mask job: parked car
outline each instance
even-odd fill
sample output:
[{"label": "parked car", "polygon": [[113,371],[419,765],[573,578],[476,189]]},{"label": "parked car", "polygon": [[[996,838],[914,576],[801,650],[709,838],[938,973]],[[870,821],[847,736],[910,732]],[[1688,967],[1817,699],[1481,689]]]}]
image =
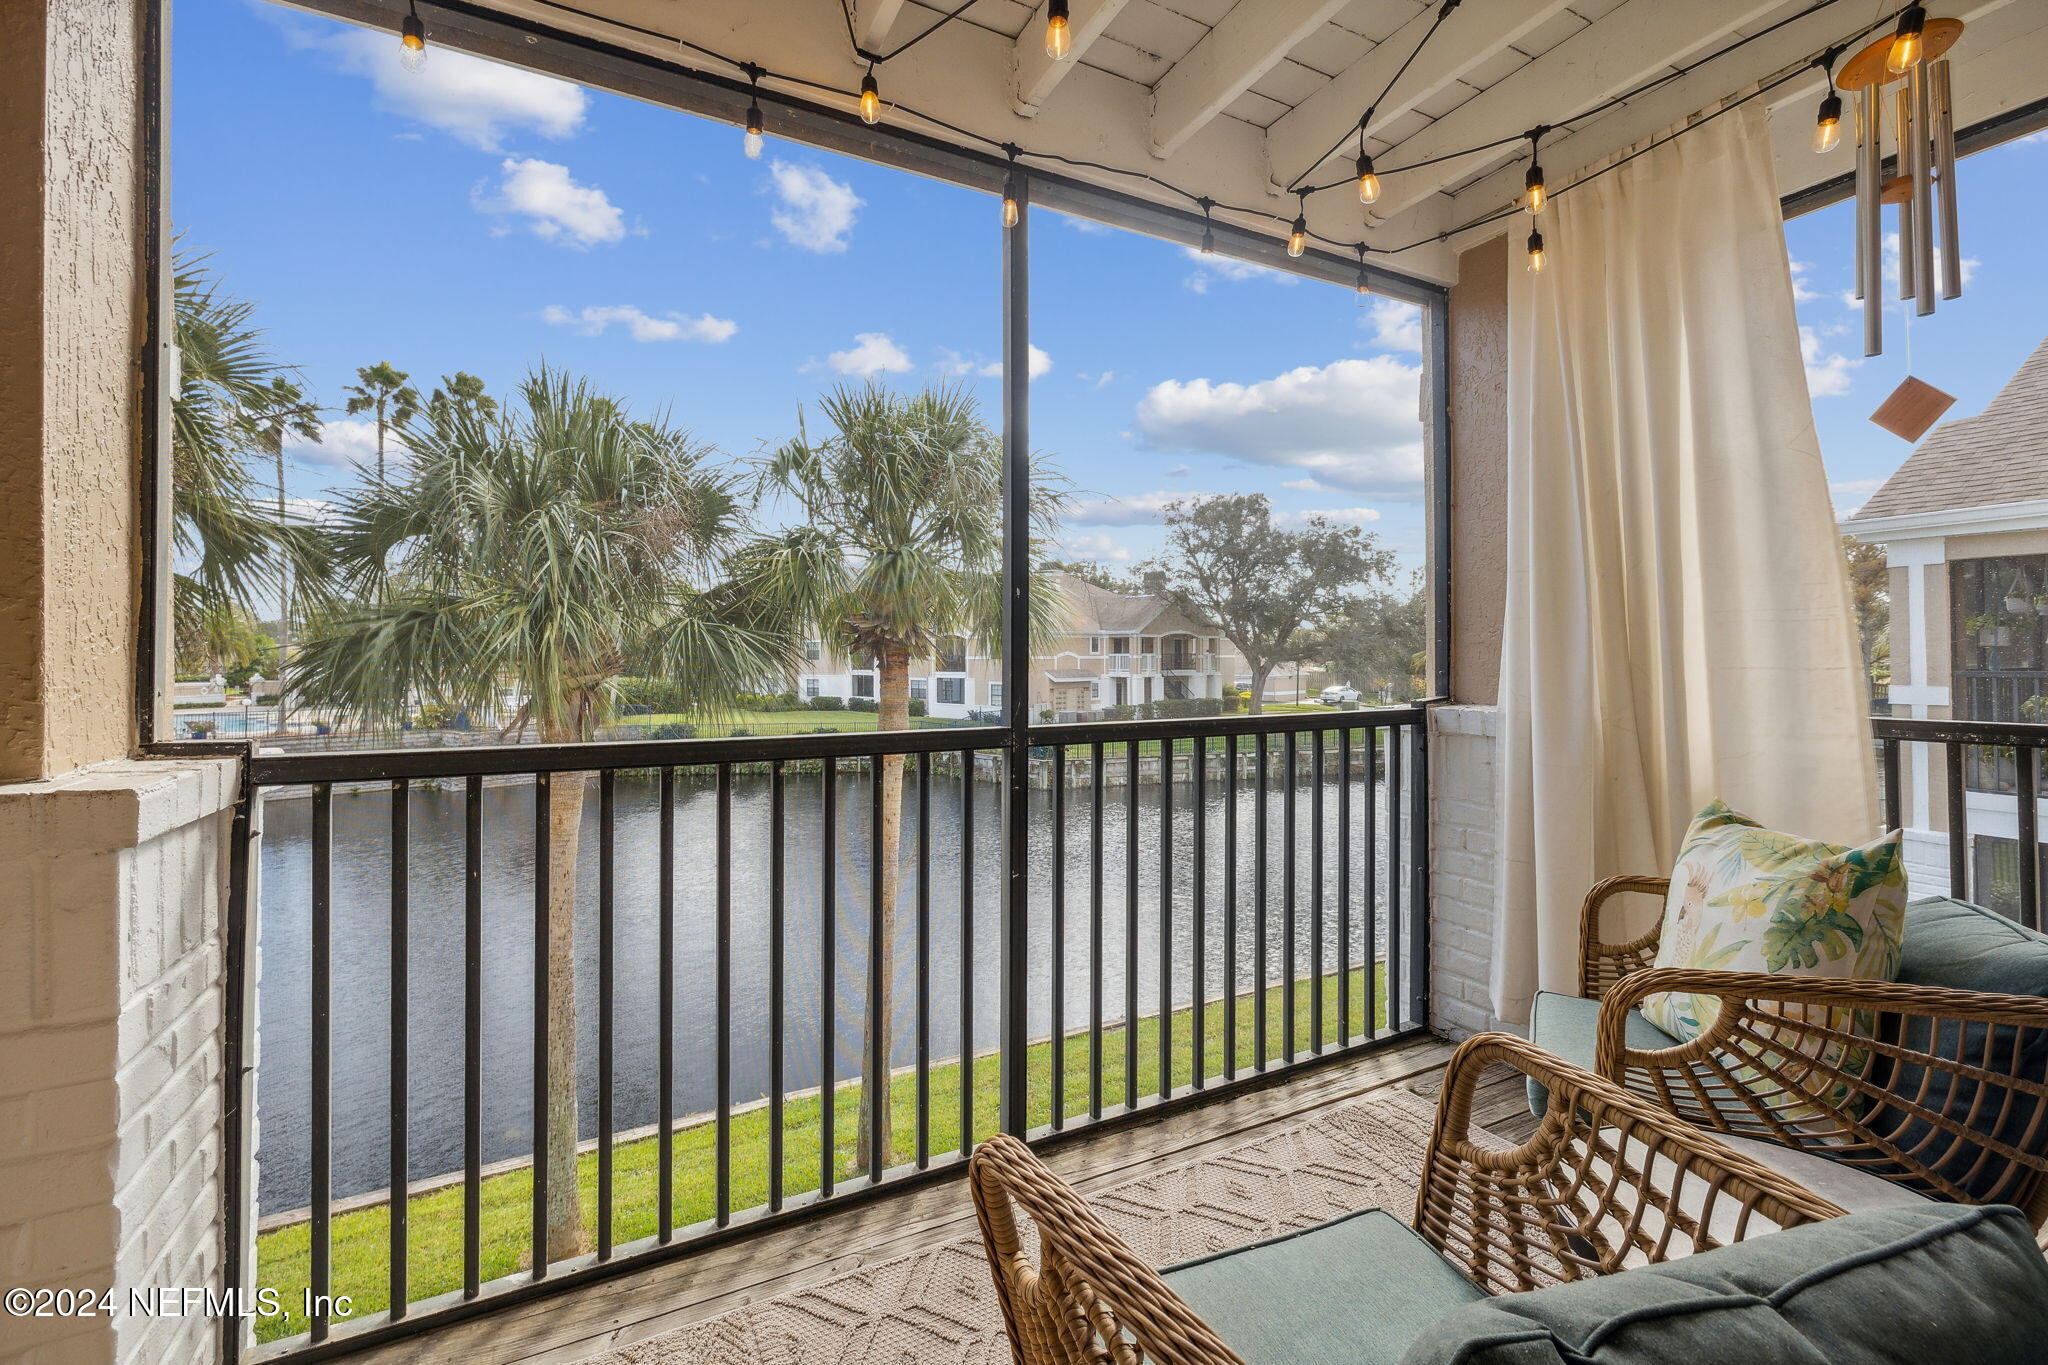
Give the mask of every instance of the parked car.
[{"label": "parked car", "polygon": [[1319,700],[1322,704],[1334,706],[1358,703],[1362,696],[1358,689],[1344,685],[1333,685],[1323,689],[1319,695]]}]

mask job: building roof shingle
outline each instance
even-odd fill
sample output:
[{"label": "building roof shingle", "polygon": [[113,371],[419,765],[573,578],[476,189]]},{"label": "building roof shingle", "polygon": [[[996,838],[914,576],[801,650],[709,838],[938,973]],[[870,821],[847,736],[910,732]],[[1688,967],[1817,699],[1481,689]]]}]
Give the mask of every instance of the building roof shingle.
[{"label": "building roof shingle", "polygon": [[1897,515],[2024,502],[2048,497],[2048,340],[2044,340],[1980,414],[1944,423],[1920,443],[1904,463],[1848,521],[1852,522]]}]

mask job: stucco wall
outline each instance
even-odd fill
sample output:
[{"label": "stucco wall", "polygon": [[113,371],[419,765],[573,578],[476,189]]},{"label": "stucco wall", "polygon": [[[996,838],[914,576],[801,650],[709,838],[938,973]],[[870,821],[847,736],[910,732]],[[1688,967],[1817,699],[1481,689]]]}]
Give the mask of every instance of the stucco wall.
[{"label": "stucco wall", "polygon": [[136,0],[10,0],[0,6],[0,504],[8,509],[0,524],[0,633],[0,780],[39,778],[126,754],[131,742],[135,575],[139,296],[139,6]]},{"label": "stucco wall", "polygon": [[1497,700],[1501,628],[1505,596],[1507,303],[1507,248],[1500,239],[1473,248],[1460,255],[1460,279],[1451,291],[1449,309],[1449,395],[1451,438],[1452,697],[1460,703],[1491,705]]}]

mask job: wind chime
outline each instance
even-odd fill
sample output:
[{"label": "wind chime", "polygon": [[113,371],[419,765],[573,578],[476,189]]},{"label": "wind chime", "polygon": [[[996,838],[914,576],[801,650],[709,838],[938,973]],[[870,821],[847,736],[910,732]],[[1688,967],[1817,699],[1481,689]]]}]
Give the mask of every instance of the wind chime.
[{"label": "wind chime", "polygon": [[[1902,11],[1896,30],[1850,57],[1833,84],[1856,97],[1856,296],[1863,304],[1866,357],[1883,350],[1883,206],[1895,204],[1899,247],[1898,299],[1914,301],[1916,316],[1932,315],[1940,298],[1957,299],[1963,291],[1955,178],[1955,137],[1950,65],[1944,56],[1965,30],[1960,19],[1928,19],[1917,4]],[[1890,176],[1885,175],[1887,131],[1893,152]],[[1891,105],[1889,130],[1886,126],[1887,103]]]}]

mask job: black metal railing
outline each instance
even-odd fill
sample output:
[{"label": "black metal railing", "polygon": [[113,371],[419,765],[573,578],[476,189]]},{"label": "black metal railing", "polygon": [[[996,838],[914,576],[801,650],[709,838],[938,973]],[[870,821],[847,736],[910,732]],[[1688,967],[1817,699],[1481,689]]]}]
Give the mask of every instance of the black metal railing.
[{"label": "black metal railing", "polygon": [[[2029,928],[2042,928],[2042,883],[2047,864],[2041,838],[2041,800],[2047,793],[2048,724],[1881,718],[1874,719],[1886,826],[1908,830],[1909,886],[1915,839],[1924,841],[1927,855],[1945,858],[1949,893],[2005,912]],[[1983,828],[1993,818],[1999,822],[1996,830]],[[1973,816],[1972,795],[1981,799]]]},{"label": "black metal railing", "polygon": [[[255,1186],[230,1201],[230,1245],[256,1220],[256,1262],[245,1279],[311,1311],[271,1321],[264,1351],[330,1355],[953,1170],[998,1127],[1046,1141],[1414,1033],[1427,1020],[1427,748],[1422,707],[1369,711],[989,729],[250,757],[250,855],[231,925],[231,953],[261,964],[260,1003],[232,1019],[236,1057],[265,1059],[230,1080],[240,1145],[261,1114]],[[587,1207],[582,1246],[564,1252],[570,1206]]]}]

